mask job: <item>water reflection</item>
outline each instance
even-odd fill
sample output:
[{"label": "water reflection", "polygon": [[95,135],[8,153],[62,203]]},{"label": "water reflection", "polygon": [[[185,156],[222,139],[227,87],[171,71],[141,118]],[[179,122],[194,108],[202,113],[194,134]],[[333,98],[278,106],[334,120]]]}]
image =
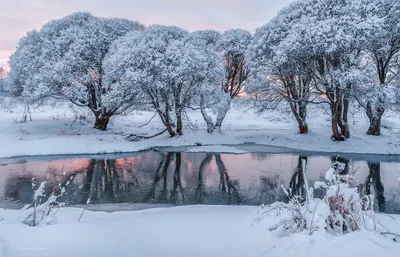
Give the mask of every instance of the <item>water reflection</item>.
[{"label": "water reflection", "polygon": [[[382,212],[400,213],[400,186],[396,179],[400,176],[400,162],[381,162],[340,157],[285,154],[243,154],[239,155],[211,153],[149,152],[126,158],[78,159],[63,159],[44,161],[32,161],[20,164],[12,164],[0,167],[0,188],[3,198],[28,203],[32,201],[33,190],[30,184],[33,176],[36,184],[47,179],[45,190],[50,193],[55,185],[65,185],[66,193],[63,198],[74,204],[124,202],[141,203],[200,204],[219,204],[248,205],[268,204],[278,200],[283,201],[287,198],[282,192],[281,184],[292,193],[305,199],[304,185],[305,181],[302,171],[303,161],[307,167],[307,178],[310,185],[319,180],[323,181],[327,169],[334,163],[344,163],[344,173],[354,175],[360,194],[375,194],[376,209]],[[316,189],[315,195],[320,198],[324,193]]]},{"label": "water reflection", "polygon": [[373,187],[374,191],[375,200],[378,206],[378,210],[381,212],[385,212],[385,204],[384,187],[382,182],[380,173],[381,169],[381,165],[380,163],[372,162],[368,162],[369,172],[369,173],[366,179],[365,186],[365,194],[371,194],[371,186]]},{"label": "water reflection", "polygon": [[289,183],[289,192],[293,197],[294,195],[300,197],[300,202],[304,202],[306,198],[306,194],[304,189],[305,187],[305,181],[303,169],[303,161],[306,165],[307,161],[307,156],[299,156],[298,158],[298,162],[297,166],[294,170],[292,177]]},{"label": "water reflection", "polygon": [[336,165],[341,164],[343,166],[342,171],[340,174],[341,175],[345,175],[349,174],[350,168],[350,160],[346,158],[340,157],[331,157],[331,159],[332,165]]}]

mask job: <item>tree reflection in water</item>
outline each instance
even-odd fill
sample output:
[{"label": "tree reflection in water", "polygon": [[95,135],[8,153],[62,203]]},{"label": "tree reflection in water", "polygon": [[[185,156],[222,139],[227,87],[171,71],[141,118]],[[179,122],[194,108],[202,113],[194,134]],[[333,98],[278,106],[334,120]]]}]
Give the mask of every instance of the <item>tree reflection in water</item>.
[{"label": "tree reflection in water", "polygon": [[135,187],[139,184],[139,180],[135,176],[135,172],[131,169],[125,169],[123,170],[132,175],[131,179],[125,179],[122,175],[122,168],[117,167],[115,159],[106,160],[100,159],[92,159],[89,163],[86,172],[86,179],[75,197],[75,202],[84,204],[88,202],[95,203],[124,202],[133,200],[129,195]]},{"label": "tree reflection in water", "polygon": [[159,154],[163,157],[160,161],[156,170],[155,176],[152,184],[149,191],[145,197],[144,200],[146,202],[167,202],[167,198],[163,198],[156,200],[156,191],[158,183],[163,179],[163,187],[162,194],[159,195],[167,195],[167,174],[168,168],[171,162],[172,154],[173,153],[167,153],[165,157],[163,154]]},{"label": "tree reflection in water", "polygon": [[[169,195],[168,192],[167,177],[168,167],[170,166],[172,153],[168,153],[165,158],[163,169],[163,186],[161,192],[160,190],[157,203],[188,204],[201,204],[206,203],[211,204],[216,203],[233,204],[237,204],[241,203],[241,199],[238,188],[240,186],[238,181],[232,181],[229,176],[228,172],[220,154],[215,154],[207,153],[203,160],[201,162],[197,172],[197,179],[196,186],[194,190],[190,188],[185,189],[183,186],[181,177],[182,173],[182,153],[175,153],[175,158],[173,161],[174,170],[172,182],[172,188]],[[211,168],[211,163],[214,156],[214,158],[216,163],[217,171],[211,171],[219,173],[219,192],[214,192],[213,189],[207,189],[204,183],[204,174],[207,168]],[[153,200],[157,190],[159,181],[157,171],[150,193],[153,195]],[[190,194],[187,197],[186,194]]]},{"label": "tree reflection in water", "polygon": [[340,175],[345,175],[349,174],[350,168],[349,170],[350,164],[350,160],[342,157],[331,157],[332,166],[333,165],[337,165],[339,163],[344,166]]},{"label": "tree reflection in water", "polygon": [[[77,159],[65,160],[72,163],[66,166],[76,169],[67,171],[67,175],[62,175],[61,169],[43,170],[50,166],[50,161],[42,161],[38,169],[37,163],[29,162],[9,170],[4,180],[4,197],[28,203],[32,201],[33,190],[30,182],[34,173],[37,184],[47,179],[45,175],[49,174],[45,188],[47,196],[55,185],[66,185],[66,193],[61,200],[69,199],[72,204],[86,204],[89,199],[91,203],[151,203],[174,204],[269,204],[275,201],[286,201],[287,197],[283,193],[281,185],[287,187],[291,193],[305,199],[304,180],[302,169],[303,160],[312,163],[306,165],[310,187],[315,180],[324,180],[325,171],[330,167],[325,163],[342,163],[344,168],[342,174],[354,175],[353,166],[361,170],[358,174],[367,174],[360,180],[355,181],[361,194],[374,194],[378,211],[400,212],[398,208],[398,189],[391,186],[384,188],[381,173],[382,168],[379,162],[365,162],[369,166],[364,166],[357,162],[353,164],[351,159],[336,157],[323,157],[323,167],[315,165],[322,159],[303,155],[299,156],[278,154],[276,159],[274,154],[262,154],[260,158],[255,154],[244,155],[239,158],[235,155],[211,153],[148,152],[124,159]],[[314,190],[314,197],[323,197],[323,189]],[[282,169],[281,161],[283,157],[289,160]],[[245,170],[248,161],[253,170]],[[238,160],[247,162],[236,166]]]},{"label": "tree reflection in water", "polygon": [[228,172],[224,163],[223,162],[220,154],[214,154],[218,171],[220,176],[219,188],[221,193],[222,193],[222,199],[227,199],[229,205],[230,204],[240,204],[241,202],[241,197],[239,191],[239,181],[237,180],[231,180],[228,174]]},{"label": "tree reflection in water", "polygon": [[300,202],[304,202],[306,199],[305,183],[303,169],[303,159],[307,164],[307,156],[302,156],[301,154],[298,158],[298,162],[291,179],[289,183],[289,189],[290,197],[297,196],[298,196]]},{"label": "tree reflection in water", "polygon": [[184,203],[184,190],[182,186],[181,177],[182,156],[182,154],[177,152],[176,154],[175,152],[175,169],[173,179],[173,187],[171,191],[170,203],[176,204],[177,203]]},{"label": "tree reflection in water", "polygon": [[210,163],[213,157],[211,153],[207,153],[206,156],[201,163],[199,167],[198,176],[197,175],[198,180],[197,181],[197,185],[194,196],[194,200],[193,202],[201,204],[204,204],[205,202],[205,196],[206,192],[204,182],[204,173],[206,168]]},{"label": "tree reflection in water", "polygon": [[[160,203],[179,204],[198,204],[207,203],[211,204],[215,203],[222,204],[240,204],[242,200],[239,191],[239,180],[231,180],[227,169],[220,154],[207,154],[199,165],[196,185],[195,189],[190,188],[186,189],[183,185],[182,178],[183,157],[182,153],[159,153],[160,159],[154,171],[154,176],[148,186],[145,182],[141,183],[138,179],[129,182],[124,180],[121,176],[121,170],[117,168],[115,160],[91,160],[87,168],[86,179],[76,198],[78,203],[85,204],[88,200],[92,203],[121,202]],[[208,190],[204,183],[204,173],[207,168],[213,168],[210,165],[214,157],[217,169],[211,171],[219,174],[218,192],[211,188]],[[169,188],[169,171],[172,171],[172,182]]]},{"label": "tree reflection in water", "polygon": [[277,182],[279,181],[279,177],[280,176],[277,175],[273,176],[261,176],[260,179],[260,184],[259,195],[256,200],[255,204],[268,204],[278,200],[279,201],[287,201],[286,196],[283,195],[281,185],[281,184]]},{"label": "tree reflection in water", "polygon": [[381,212],[385,212],[386,207],[385,203],[384,188],[383,184],[381,181],[381,164],[377,162],[368,162],[369,172],[369,173],[366,179],[365,186],[365,194],[369,195],[370,193],[371,195],[371,187],[372,185],[374,191],[375,201],[376,201],[378,206],[378,210]]}]

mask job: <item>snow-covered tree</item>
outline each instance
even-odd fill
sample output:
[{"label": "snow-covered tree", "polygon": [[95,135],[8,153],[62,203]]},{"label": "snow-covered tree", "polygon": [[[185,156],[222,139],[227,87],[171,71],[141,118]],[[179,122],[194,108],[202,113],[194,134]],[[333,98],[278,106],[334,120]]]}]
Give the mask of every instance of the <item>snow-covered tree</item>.
[{"label": "snow-covered tree", "polygon": [[[196,96],[195,100],[197,100],[202,115],[207,125],[207,132],[210,133],[214,132],[215,127],[212,116],[210,116],[207,110],[211,110],[215,113],[218,113],[219,108],[219,104],[225,100],[224,95],[221,89],[220,84],[223,78],[223,72],[221,69],[219,76],[215,78],[215,81],[210,81],[211,83],[203,86]],[[222,56],[218,47],[221,38],[221,34],[219,32],[212,30],[201,30],[190,33],[189,40],[197,47],[208,53],[209,57],[218,61],[222,63]]]},{"label": "snow-covered tree", "polygon": [[216,67],[215,59],[210,57],[207,52],[193,44],[189,37],[190,33],[177,27],[159,26],[152,26],[145,30],[131,33],[121,38],[114,43],[104,63],[104,68],[109,81],[116,81],[120,84],[135,88],[139,88],[152,105],[171,136],[183,134],[183,115],[186,109],[192,105],[192,101],[202,88],[214,80]]},{"label": "snow-covered tree", "polygon": [[317,83],[316,89],[327,98],[331,111],[331,116],[332,139],[339,141],[343,141],[350,137],[350,131],[348,123],[348,114],[351,89],[355,83],[359,83],[359,72],[357,65],[359,52],[357,48],[356,37],[358,31],[356,25],[358,21],[353,13],[354,13],[353,5],[355,1],[349,0],[337,1],[326,0],[322,1],[311,1],[306,3],[306,7],[308,11],[293,28],[293,37],[289,37],[284,44],[289,45],[296,44],[297,48],[303,52],[309,52],[314,62],[312,69],[316,73]]},{"label": "snow-covered tree", "polygon": [[292,50],[292,46],[282,44],[286,38],[291,36],[292,28],[299,20],[304,13],[302,7],[304,2],[295,2],[284,9],[273,19],[267,24],[256,31],[253,41],[247,54],[247,58],[254,73],[251,85],[247,90],[250,94],[257,95],[257,103],[260,111],[276,107],[283,99],[287,102],[298,124],[300,133],[304,134],[308,132],[308,126],[306,121],[307,111],[307,105],[310,101],[313,84],[313,73],[310,68],[311,57],[307,52]]},{"label": "snow-covered tree", "polygon": [[249,76],[250,71],[245,58],[245,54],[252,39],[252,35],[248,31],[239,29],[232,29],[234,30],[229,30],[223,33],[219,45],[219,47],[222,51],[225,67],[225,75],[222,81],[222,92],[225,93],[225,99],[221,101],[215,124],[215,128],[219,133],[221,130],[222,123],[230,108],[231,102],[234,98],[236,98],[242,93],[245,83]]},{"label": "snow-covered tree", "polygon": [[102,63],[113,41],[131,31],[140,30],[144,28],[139,23],[121,19],[108,19],[95,17],[88,13],[75,13],[58,20],[54,20],[44,25],[40,31],[33,31],[20,41],[17,51],[11,58],[11,75],[14,91],[32,101],[37,101],[50,96],[66,99],[79,106],[88,107],[93,113],[96,119],[94,127],[102,130],[106,129],[111,116],[121,113],[134,104],[138,95],[134,88],[125,88],[116,83],[111,86],[105,83]]},{"label": "snow-covered tree", "polygon": [[[225,32],[221,35],[214,31],[209,30],[193,32],[191,36],[191,41],[208,52],[209,57],[220,58],[214,54],[219,52],[223,59],[224,65],[224,73],[220,78],[215,81],[211,91],[207,91],[207,95],[212,95],[212,98],[208,97],[208,102],[204,95],[201,99],[200,103],[203,117],[207,124],[207,129],[208,133],[212,133],[214,130],[220,132],[223,121],[230,108],[231,103],[233,99],[239,97],[243,90],[245,83],[249,76],[249,70],[246,63],[245,54],[252,39],[252,35],[248,31],[239,29],[233,29]],[[216,114],[216,119],[215,124],[210,116],[207,114],[205,106],[209,103],[216,100],[217,98],[217,103],[213,105],[213,109]]]},{"label": "snow-covered tree", "polygon": [[386,109],[395,102],[394,99],[395,93],[398,89],[395,84],[399,75],[400,41],[400,2],[396,0],[373,0],[371,1],[363,0],[357,9],[358,15],[362,17],[362,35],[363,40],[362,50],[366,51],[365,59],[369,60],[372,65],[371,69],[375,74],[372,86],[366,93],[365,100],[361,99],[362,104],[366,109],[366,113],[370,121],[370,126],[367,132],[368,135],[380,135],[381,123],[381,119]]},{"label": "snow-covered tree", "polygon": [[[300,113],[301,107],[296,104],[308,101],[309,93],[321,95],[316,101],[329,104],[331,112],[332,139],[342,141],[350,137],[350,131],[347,118],[349,109],[350,98],[354,88],[369,82],[367,70],[363,69],[360,49],[362,28],[359,24],[363,21],[356,11],[356,7],[361,4],[361,0],[312,0],[310,1],[300,1],[293,4],[281,13],[268,25],[258,30],[254,43],[258,47],[252,52],[261,67],[267,66],[272,63],[275,70],[272,74],[277,75],[279,79],[273,83],[281,83],[280,88],[295,88],[300,90],[283,92],[285,97],[296,103],[291,111]],[[299,117],[299,127],[301,128],[302,121],[300,115],[294,115]],[[277,57],[271,61],[264,56]],[[267,73],[262,79],[272,75]],[[273,47],[268,46],[265,42],[269,42]],[[275,28],[273,23],[278,23]],[[312,90],[308,89],[311,84]]]},{"label": "snow-covered tree", "polygon": [[[10,71],[8,75],[10,85],[10,89],[13,96],[22,96],[24,89],[26,89],[25,93],[30,99],[30,101],[38,100],[36,95],[32,94],[32,90],[36,87],[37,91],[41,91],[39,83],[36,79],[39,77],[40,70],[44,63],[41,57],[44,42],[43,38],[39,32],[34,30],[29,32],[19,41],[15,52],[10,57]],[[43,91],[40,95],[44,95]]]},{"label": "snow-covered tree", "polygon": [[3,67],[0,66],[0,91],[5,91],[6,89],[6,73]]},{"label": "snow-covered tree", "polygon": [[220,42],[221,38],[221,34],[218,32],[214,30],[198,30],[200,31],[195,31],[191,33],[190,32],[189,39],[192,43],[198,47],[207,47],[211,50],[218,50],[218,43]]}]

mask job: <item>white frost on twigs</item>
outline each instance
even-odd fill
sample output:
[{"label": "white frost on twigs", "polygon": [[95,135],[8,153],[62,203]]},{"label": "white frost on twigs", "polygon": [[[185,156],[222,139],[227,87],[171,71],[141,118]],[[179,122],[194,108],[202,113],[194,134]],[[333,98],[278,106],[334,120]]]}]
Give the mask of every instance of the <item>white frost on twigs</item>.
[{"label": "white frost on twigs", "polygon": [[314,189],[324,188],[328,188],[327,184],[324,182],[316,181],[314,184]]},{"label": "white frost on twigs", "polygon": [[41,183],[39,187],[35,192],[34,197],[35,201],[37,198],[37,197],[45,195],[44,194],[44,188],[46,181],[45,181],[41,182]]},{"label": "white frost on twigs", "polygon": [[325,179],[328,181],[332,181],[334,176],[335,170],[332,168],[331,168],[326,172]]}]

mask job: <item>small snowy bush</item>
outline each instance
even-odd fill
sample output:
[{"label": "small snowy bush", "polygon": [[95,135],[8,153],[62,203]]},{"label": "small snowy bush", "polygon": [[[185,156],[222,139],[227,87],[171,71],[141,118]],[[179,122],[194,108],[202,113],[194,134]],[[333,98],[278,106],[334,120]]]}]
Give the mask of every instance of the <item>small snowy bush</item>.
[{"label": "small snowy bush", "polygon": [[[275,231],[277,236],[287,236],[294,233],[304,232],[310,234],[316,231],[323,230],[325,229],[326,225],[325,221],[329,215],[329,209],[325,202],[319,199],[312,199],[307,203],[300,203],[299,198],[294,197],[289,200],[289,203],[277,202],[268,206],[262,206],[262,216],[255,221],[261,221],[266,214],[270,214],[274,212],[278,217],[277,223],[269,227],[269,231]],[[284,189],[286,195],[289,196],[288,190]]]},{"label": "small snowy bush", "polygon": [[[308,188],[305,165],[305,160],[303,160],[304,185],[306,192],[306,201],[302,201],[301,196],[293,195],[293,193],[282,187],[286,195],[289,199],[288,203],[279,202],[266,206],[261,206],[260,216],[255,220],[259,222],[267,215],[275,214],[279,219],[268,229],[271,231],[275,231],[277,236],[287,236],[294,233],[302,232],[310,235],[317,231],[321,231],[325,230],[332,234],[342,234],[358,230],[366,226],[365,223],[371,223],[373,211],[373,196],[366,196],[361,198],[356,188],[352,186],[353,177],[347,174],[343,176],[344,167],[343,163],[335,162],[327,172],[325,178],[328,182],[315,182],[313,187]],[[326,192],[324,199],[313,198],[314,189],[325,188]]]},{"label": "small snowy bush", "polygon": [[[65,193],[65,188],[70,182],[73,177],[72,175],[63,187],[60,183],[59,185],[53,187],[51,193],[45,202],[42,203],[42,199],[46,197],[45,191],[45,187],[47,180],[40,183],[36,190],[34,190],[33,202],[25,206],[21,211],[27,211],[29,214],[23,222],[24,223],[30,226],[35,226],[43,222],[46,224],[54,224],[57,219],[56,214],[59,208],[60,208],[66,205],[57,200]],[[35,178],[32,178],[32,188],[36,188]]]},{"label": "small snowy bush", "polygon": [[[357,188],[351,186],[352,182],[355,178],[350,175],[340,175],[344,169],[344,164],[337,162],[335,162],[332,167],[327,172],[325,178],[328,182],[325,184],[313,185],[316,186],[326,187],[326,194],[324,200],[329,206],[330,214],[327,221],[328,227],[328,231],[334,232],[342,234],[346,232],[359,230],[363,219],[363,199],[361,199],[359,193],[357,192]],[[366,196],[365,198],[367,202],[365,210],[367,211],[371,209],[373,197],[371,196]]]}]

